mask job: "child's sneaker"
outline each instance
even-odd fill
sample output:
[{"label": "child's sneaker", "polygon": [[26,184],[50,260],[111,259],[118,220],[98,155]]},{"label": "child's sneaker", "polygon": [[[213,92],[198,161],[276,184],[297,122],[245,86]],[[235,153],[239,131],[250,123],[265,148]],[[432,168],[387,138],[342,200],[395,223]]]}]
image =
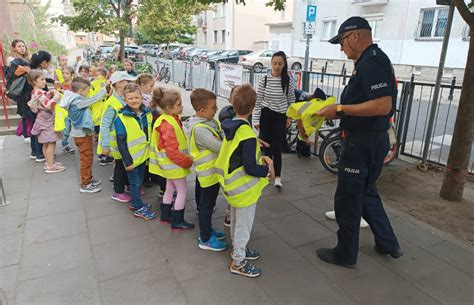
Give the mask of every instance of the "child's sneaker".
[{"label": "child's sneaker", "polygon": [[71,147],[68,145],[67,145],[63,147],[63,153],[65,153],[74,154],[75,152],[75,150]]},{"label": "child's sneaker", "polygon": [[29,158],[32,160],[34,160],[38,157],[36,155],[32,154],[31,154]]},{"label": "child's sneaker", "polygon": [[[129,210],[134,212],[135,211],[139,210],[134,206],[132,205],[129,205]],[[151,209],[152,205],[151,204],[147,204],[145,203],[144,202],[143,207],[146,207],[147,209]]]},{"label": "child's sneaker", "polygon": [[201,249],[213,251],[217,252],[226,250],[227,248],[227,243],[221,241],[216,238],[216,236],[212,235],[210,239],[206,242],[203,242],[199,236],[199,242],[198,247]]},{"label": "child's sneaker", "polygon": [[92,182],[85,186],[81,186],[80,188],[80,192],[83,193],[96,193],[100,191],[101,191],[101,187],[98,185],[94,185]]},{"label": "child's sneaker", "polygon": [[106,166],[114,163],[114,158],[113,158],[106,156],[102,156],[101,160],[100,161],[100,165],[102,166]]},{"label": "child's sneaker", "polygon": [[212,232],[212,236],[215,236],[217,240],[224,240],[226,237],[225,233],[222,231],[214,230],[213,228]]},{"label": "child's sneaker", "polygon": [[90,180],[90,184],[91,184],[95,186],[100,186],[102,183],[100,179],[97,179],[93,178]]},{"label": "child's sneaker", "polygon": [[156,214],[144,206],[138,210],[133,213],[134,217],[141,218],[145,220],[151,220],[156,218],[157,217]]},{"label": "child's sneaker", "polygon": [[113,182],[114,180],[113,174],[109,179],[110,182]]},{"label": "child's sneaker", "polygon": [[230,271],[231,273],[253,278],[257,277],[261,275],[261,269],[256,267],[250,262],[248,260],[244,260],[240,265],[236,266],[233,260],[230,266]]},{"label": "child's sneaker", "polygon": [[231,226],[231,219],[230,215],[226,215],[224,218],[224,226],[229,227]]},{"label": "child's sneaker", "polygon": [[131,196],[125,193],[121,193],[121,194],[114,192],[113,192],[111,197],[113,200],[126,203],[131,201]]},{"label": "child's sneaker", "polygon": [[54,165],[50,167],[48,166],[45,167],[45,171],[47,174],[58,173],[64,171],[66,168],[63,166],[56,163]]},{"label": "child's sneaker", "polygon": [[[250,248],[246,248],[245,255],[245,260],[256,260],[260,258],[260,255],[258,251],[249,249]],[[231,259],[233,255],[233,252],[231,252]]]},{"label": "child's sneaker", "polygon": [[44,162],[45,161],[45,157],[43,156],[36,156],[35,162],[39,162],[37,163]]}]

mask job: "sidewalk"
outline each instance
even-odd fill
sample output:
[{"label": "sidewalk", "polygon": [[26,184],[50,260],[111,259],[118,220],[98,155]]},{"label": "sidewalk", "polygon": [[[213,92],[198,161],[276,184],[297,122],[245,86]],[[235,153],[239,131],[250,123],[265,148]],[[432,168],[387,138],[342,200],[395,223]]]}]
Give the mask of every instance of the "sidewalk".
[{"label": "sidewalk", "polygon": [[[318,160],[300,160],[292,155],[286,155],[284,162],[284,189],[280,192],[271,186],[267,187],[257,209],[257,216],[250,245],[259,250],[263,258],[256,262],[264,271],[259,279],[249,279],[231,275],[228,270],[230,250],[220,253],[203,251],[197,248],[198,231],[175,233],[157,221],[146,222],[132,217],[125,204],[110,200],[111,184],[108,180],[113,168],[94,165],[94,172],[103,182],[103,191],[96,194],[79,194],[78,189],[78,156],[63,155],[58,149],[58,160],[67,166],[66,172],[47,176],[40,165],[28,159],[29,147],[15,136],[8,136],[4,141],[0,156],[0,169],[10,206],[0,207],[0,286],[8,299],[8,304],[22,305],[27,304],[49,305],[58,304],[217,304],[361,304],[365,305],[398,304],[473,304],[474,255],[472,249],[462,247],[433,233],[398,213],[390,212],[391,221],[400,239],[405,255],[397,260],[377,256],[372,249],[372,236],[369,229],[362,229],[358,269],[350,270],[332,266],[319,261],[314,254],[315,249],[322,246],[333,246],[336,240],[337,223],[325,219],[324,212],[331,208],[336,178],[324,171]],[[194,207],[194,185],[190,179],[187,206],[187,219],[197,223]],[[226,201],[220,196],[215,216],[215,226],[221,230]],[[158,208],[157,188],[147,189],[146,199]]]}]

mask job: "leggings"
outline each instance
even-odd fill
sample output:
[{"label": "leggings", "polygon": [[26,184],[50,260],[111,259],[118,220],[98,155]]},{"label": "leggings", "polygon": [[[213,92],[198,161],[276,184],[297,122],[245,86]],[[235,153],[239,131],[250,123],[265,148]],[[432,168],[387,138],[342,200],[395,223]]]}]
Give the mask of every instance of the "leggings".
[{"label": "leggings", "polygon": [[166,179],[166,190],[163,199],[163,204],[172,204],[173,195],[176,190],[177,194],[174,206],[174,210],[183,210],[185,206],[186,194],[187,190],[186,177],[178,179]]},{"label": "leggings", "polygon": [[282,162],[282,144],[285,137],[286,127],[286,115],[283,113],[276,112],[266,107],[262,109],[260,120],[260,138],[264,141],[271,145],[270,147],[264,149],[264,154],[272,159],[274,163],[275,173],[276,178],[281,176]]}]

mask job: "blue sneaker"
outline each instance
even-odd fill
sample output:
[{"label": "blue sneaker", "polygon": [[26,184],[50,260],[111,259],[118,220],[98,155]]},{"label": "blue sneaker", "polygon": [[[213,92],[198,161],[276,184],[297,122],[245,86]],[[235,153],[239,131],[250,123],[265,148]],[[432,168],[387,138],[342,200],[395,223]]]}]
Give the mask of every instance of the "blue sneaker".
[{"label": "blue sneaker", "polygon": [[203,242],[200,237],[199,239],[199,243],[198,245],[200,249],[208,250],[217,252],[226,250],[227,248],[227,243],[217,240],[217,239],[213,234],[210,239],[206,242]]},{"label": "blue sneaker", "polygon": [[138,210],[133,213],[134,217],[141,218],[145,220],[151,220],[156,218],[157,216],[155,213],[145,207],[142,207],[142,208]]},{"label": "blue sneaker", "polygon": [[[129,205],[129,210],[134,212],[138,210],[135,206],[131,205]],[[144,207],[148,208],[146,209],[150,209],[153,207],[151,206],[153,205],[144,203],[143,206]]]},{"label": "blue sneaker", "polygon": [[226,237],[225,233],[222,231],[214,230],[213,228],[212,233],[212,235],[216,237],[217,240],[224,240]]}]

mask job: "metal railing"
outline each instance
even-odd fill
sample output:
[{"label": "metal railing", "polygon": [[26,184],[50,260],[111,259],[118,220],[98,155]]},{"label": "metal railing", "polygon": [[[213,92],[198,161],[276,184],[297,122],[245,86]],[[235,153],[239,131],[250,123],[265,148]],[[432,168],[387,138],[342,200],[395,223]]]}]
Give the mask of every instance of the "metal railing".
[{"label": "metal railing", "polygon": [[[398,82],[398,92],[395,117],[397,136],[399,147],[398,153],[418,159],[422,158],[429,115],[431,110],[431,101],[433,96],[435,83],[416,82],[413,74],[410,80],[403,80]],[[441,85],[434,129],[429,146],[428,161],[440,165],[446,165],[449,153],[454,126],[458,110],[458,106],[462,87],[456,83],[456,78],[453,78],[450,83],[445,83]],[[221,89],[219,85],[220,77],[219,68],[215,64],[202,62],[198,64],[174,60],[170,64],[172,72],[172,81],[181,85],[186,78],[185,89],[190,90],[200,87],[212,90],[219,97],[229,98],[229,91]],[[313,93],[316,88],[322,89],[326,94],[334,96],[339,100],[342,92],[350,78],[343,67],[342,74],[327,73],[325,67],[319,72],[309,71],[308,91]],[[243,69],[242,79],[244,83],[249,83],[256,87],[260,78],[264,77],[265,73],[257,73],[250,69]],[[474,150],[472,150],[469,172],[474,174]]]}]

